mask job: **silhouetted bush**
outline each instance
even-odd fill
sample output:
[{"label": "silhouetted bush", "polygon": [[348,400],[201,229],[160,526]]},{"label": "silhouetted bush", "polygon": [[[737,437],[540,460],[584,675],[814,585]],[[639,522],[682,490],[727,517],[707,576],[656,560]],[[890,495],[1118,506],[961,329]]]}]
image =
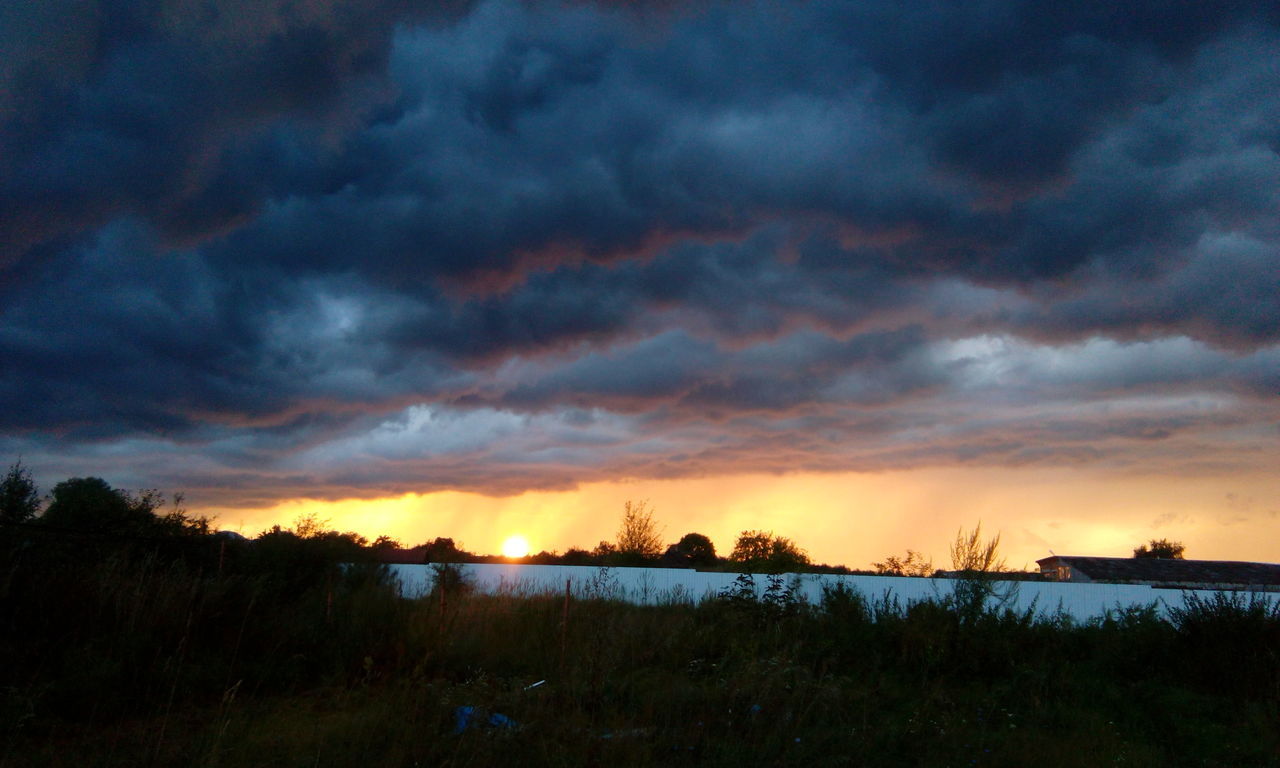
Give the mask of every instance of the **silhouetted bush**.
[{"label": "silhouetted bush", "polygon": [[1251,696],[1280,693],[1280,603],[1268,600],[1265,595],[1230,592],[1216,592],[1206,596],[1187,592],[1182,606],[1169,606],[1169,619],[1176,632],[1176,651],[1188,670],[1201,685],[1222,693]]}]

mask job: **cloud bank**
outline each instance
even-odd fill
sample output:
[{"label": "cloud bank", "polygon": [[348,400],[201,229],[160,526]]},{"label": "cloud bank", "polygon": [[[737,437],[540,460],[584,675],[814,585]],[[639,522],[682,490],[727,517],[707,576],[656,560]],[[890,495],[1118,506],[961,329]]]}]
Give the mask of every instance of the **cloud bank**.
[{"label": "cloud bank", "polygon": [[174,2],[49,3],[0,11],[6,60],[0,69],[0,445],[53,479],[86,471],[242,505],[301,495],[331,498],[450,488],[506,493],[613,478],[947,466],[1106,465],[1160,473],[1265,470],[1280,420],[1280,11],[1256,2],[1077,4],[1053,11],[997,1],[957,6],[862,2],[652,4],[464,2]]}]

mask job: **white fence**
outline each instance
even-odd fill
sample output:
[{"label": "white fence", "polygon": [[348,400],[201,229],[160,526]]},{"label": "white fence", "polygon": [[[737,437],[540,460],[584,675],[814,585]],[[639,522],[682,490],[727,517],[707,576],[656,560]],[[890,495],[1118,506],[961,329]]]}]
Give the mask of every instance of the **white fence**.
[{"label": "white fence", "polygon": [[[567,586],[577,597],[607,597],[642,604],[673,602],[699,602],[732,586],[738,574],[663,568],[604,568],[584,566],[465,564],[457,566],[472,587],[484,593],[563,594]],[[1024,581],[995,583],[997,593],[1010,593],[1009,607],[1021,611],[1033,608],[1040,614],[1064,613],[1080,621],[1102,615],[1107,610],[1154,605],[1161,613],[1183,605],[1188,590],[1161,589],[1143,585],[1096,584]],[[950,596],[956,580],[857,575],[786,574],[783,583],[796,585],[797,593],[813,604],[821,600],[823,585],[845,584],[872,601],[889,596],[904,606],[912,602]],[[435,575],[430,565],[392,565],[403,594],[414,597],[430,590]],[[768,576],[756,575],[753,580],[758,595],[768,586]],[[1212,590],[1193,590],[1200,595],[1212,595]],[[1279,597],[1272,592],[1266,599],[1275,600]]]}]

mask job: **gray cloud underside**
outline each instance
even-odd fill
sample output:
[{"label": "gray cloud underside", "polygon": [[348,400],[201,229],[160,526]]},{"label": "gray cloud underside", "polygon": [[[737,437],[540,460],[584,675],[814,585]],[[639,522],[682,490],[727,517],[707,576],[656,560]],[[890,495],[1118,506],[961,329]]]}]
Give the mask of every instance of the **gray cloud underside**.
[{"label": "gray cloud underside", "polygon": [[1280,15],[1262,3],[1080,4],[1051,12],[999,1],[949,9],[892,3],[710,4],[648,11],[591,4],[312,3],[51,4],[0,11],[7,57],[0,74],[0,446],[53,474],[116,471],[123,482],[193,488],[241,504],[300,493],[337,497],[454,486],[502,493],[624,475],[661,476],[737,471],[874,469],[935,464],[1099,463],[1156,469],[1256,468],[1277,437],[1280,334]]}]

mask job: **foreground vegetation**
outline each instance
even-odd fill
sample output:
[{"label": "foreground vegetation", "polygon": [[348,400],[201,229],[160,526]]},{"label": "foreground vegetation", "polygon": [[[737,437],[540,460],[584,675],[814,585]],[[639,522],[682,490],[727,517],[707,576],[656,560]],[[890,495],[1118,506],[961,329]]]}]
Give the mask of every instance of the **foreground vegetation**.
[{"label": "foreground vegetation", "polygon": [[1268,765],[1280,756],[1279,614],[1246,598],[1199,603],[1165,621],[1150,611],[1129,611],[1087,624],[1008,613],[991,606],[927,603],[904,606],[836,589],[815,606],[797,602],[779,580],[760,598],[731,590],[713,602],[642,607],[603,599],[566,601],[563,595],[475,595],[446,571],[437,590],[419,600],[400,599],[378,564],[338,568],[319,533],[268,553],[200,545],[162,549],[144,542],[102,549],[29,540],[11,555],[3,586],[3,765],[529,765]]},{"label": "foreground vegetation", "polygon": [[[837,587],[814,606],[798,600],[780,576],[744,576],[717,599],[695,605],[674,594],[663,606],[634,606],[600,596],[474,594],[454,566],[439,566],[435,589],[419,599],[402,599],[379,559],[381,546],[307,520],[293,529],[273,528],[253,540],[219,534],[155,492],[126,495],[91,477],[59,484],[38,519],[33,486],[16,469],[0,502],[0,766],[635,765],[1280,765],[1280,610],[1243,596],[1199,600],[1163,619],[1151,609],[1122,611],[1090,623],[1004,611],[985,577],[998,570],[994,543],[959,535],[951,557],[968,574],[950,600],[907,605]],[[738,564],[769,566],[790,553],[769,535],[741,539],[759,551]],[[929,569],[910,553],[891,570]],[[760,595],[745,582],[753,577],[768,585]],[[621,532],[654,532],[641,514],[639,526]]]}]

